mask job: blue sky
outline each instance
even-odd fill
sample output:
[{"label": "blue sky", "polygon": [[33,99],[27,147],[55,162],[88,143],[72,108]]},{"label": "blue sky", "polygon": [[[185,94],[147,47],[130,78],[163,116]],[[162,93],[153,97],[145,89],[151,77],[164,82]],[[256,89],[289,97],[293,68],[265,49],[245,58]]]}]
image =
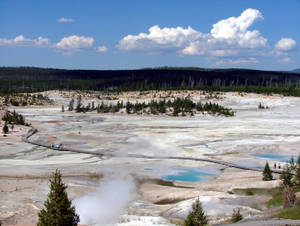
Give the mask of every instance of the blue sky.
[{"label": "blue sky", "polygon": [[289,70],[300,68],[300,0],[279,1],[259,0],[213,0],[209,1],[195,0],[184,1],[180,0],[109,0],[105,1],[79,0],[62,1],[14,0],[0,0],[0,66],[33,66],[78,69],[131,69],[147,67],[168,66],[191,66],[213,68],[225,68],[234,67],[273,70]]}]

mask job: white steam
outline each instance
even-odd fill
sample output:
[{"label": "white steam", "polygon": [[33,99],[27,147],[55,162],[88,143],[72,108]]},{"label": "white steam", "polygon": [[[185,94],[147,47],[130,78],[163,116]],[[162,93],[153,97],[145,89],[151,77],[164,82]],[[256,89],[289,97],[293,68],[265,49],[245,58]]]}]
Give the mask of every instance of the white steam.
[{"label": "white steam", "polygon": [[84,196],[73,201],[76,208],[76,212],[80,215],[80,224],[95,225],[101,225],[112,224],[117,223],[119,216],[124,212],[126,207],[130,201],[134,199],[135,193],[135,187],[134,182],[132,177],[127,175],[128,176],[115,176],[105,180],[99,187],[97,192],[91,193]]}]

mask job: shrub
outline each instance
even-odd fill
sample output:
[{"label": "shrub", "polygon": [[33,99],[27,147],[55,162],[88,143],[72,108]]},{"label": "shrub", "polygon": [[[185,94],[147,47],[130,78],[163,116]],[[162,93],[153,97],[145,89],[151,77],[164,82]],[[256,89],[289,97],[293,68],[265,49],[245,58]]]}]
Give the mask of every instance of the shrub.
[{"label": "shrub", "polygon": [[237,222],[243,219],[243,217],[241,213],[240,214],[240,209],[238,208],[239,209],[234,209],[233,212],[231,220],[231,222]]}]

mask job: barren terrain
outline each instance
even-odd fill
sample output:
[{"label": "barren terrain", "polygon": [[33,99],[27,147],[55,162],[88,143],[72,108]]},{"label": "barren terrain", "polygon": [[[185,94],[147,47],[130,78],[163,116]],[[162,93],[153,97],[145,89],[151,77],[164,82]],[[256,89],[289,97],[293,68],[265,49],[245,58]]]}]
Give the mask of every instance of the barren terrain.
[{"label": "barren terrain", "polygon": [[[64,181],[68,186],[68,194],[80,211],[83,224],[94,225],[101,225],[110,223],[120,225],[171,225],[182,222],[189,211],[192,203],[198,196],[212,223],[221,223],[231,217],[234,208],[240,208],[245,218],[254,218],[264,216],[266,209],[265,202],[271,198],[267,196],[251,196],[232,194],[234,188],[267,188],[279,186],[280,180],[265,182],[261,180],[261,173],[230,168],[211,163],[182,160],[162,160],[127,158],[124,154],[142,154],[153,156],[205,157],[260,168],[268,161],[272,167],[274,162],[284,164],[290,157],[299,155],[300,137],[300,99],[295,97],[285,97],[277,95],[269,96],[254,94],[223,93],[217,94],[209,94],[198,91],[144,92],[131,92],[111,95],[101,94],[82,94],[83,104],[104,102],[113,103],[119,100],[128,101],[149,101],[156,98],[169,98],[190,96],[194,101],[210,101],[219,103],[234,110],[236,115],[232,117],[215,116],[207,114],[199,114],[193,117],[174,117],[163,115],[129,115],[125,113],[111,114],[99,114],[95,112],[77,113],[67,111],[67,105],[72,97],[76,98],[79,93],[52,91],[43,94],[55,101],[55,105],[19,107],[11,108],[22,114],[39,132],[29,139],[42,141],[51,144],[61,144],[65,147],[74,148],[96,152],[112,153],[121,157],[112,158],[83,154],[56,151],[24,143],[20,137],[31,128],[17,125],[6,137],[0,135],[0,221],[5,225],[36,225],[37,215],[47,197],[50,174],[58,168],[62,172]],[[260,102],[269,109],[257,109]],[[61,113],[61,105],[65,106],[66,111]],[[173,184],[165,181],[174,181]]]}]

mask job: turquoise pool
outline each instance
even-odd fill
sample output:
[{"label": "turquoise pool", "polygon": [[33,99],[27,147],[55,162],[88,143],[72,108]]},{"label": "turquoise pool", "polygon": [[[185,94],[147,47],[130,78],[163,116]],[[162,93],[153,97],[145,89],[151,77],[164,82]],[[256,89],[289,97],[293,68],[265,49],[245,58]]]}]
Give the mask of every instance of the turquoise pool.
[{"label": "turquoise pool", "polygon": [[[290,161],[290,160],[292,156],[293,155],[286,155],[272,154],[268,154],[262,153],[264,154],[252,154],[252,156],[265,159],[274,160],[272,161],[286,162]],[[295,161],[297,160],[297,157],[295,156],[293,156]]]},{"label": "turquoise pool", "polygon": [[204,172],[196,169],[185,169],[187,168],[181,169],[180,167],[179,172],[175,172],[177,173],[173,175],[174,174],[168,175],[163,177],[164,180],[174,181],[193,182],[197,182],[209,179],[211,177],[216,176],[216,174]]}]

